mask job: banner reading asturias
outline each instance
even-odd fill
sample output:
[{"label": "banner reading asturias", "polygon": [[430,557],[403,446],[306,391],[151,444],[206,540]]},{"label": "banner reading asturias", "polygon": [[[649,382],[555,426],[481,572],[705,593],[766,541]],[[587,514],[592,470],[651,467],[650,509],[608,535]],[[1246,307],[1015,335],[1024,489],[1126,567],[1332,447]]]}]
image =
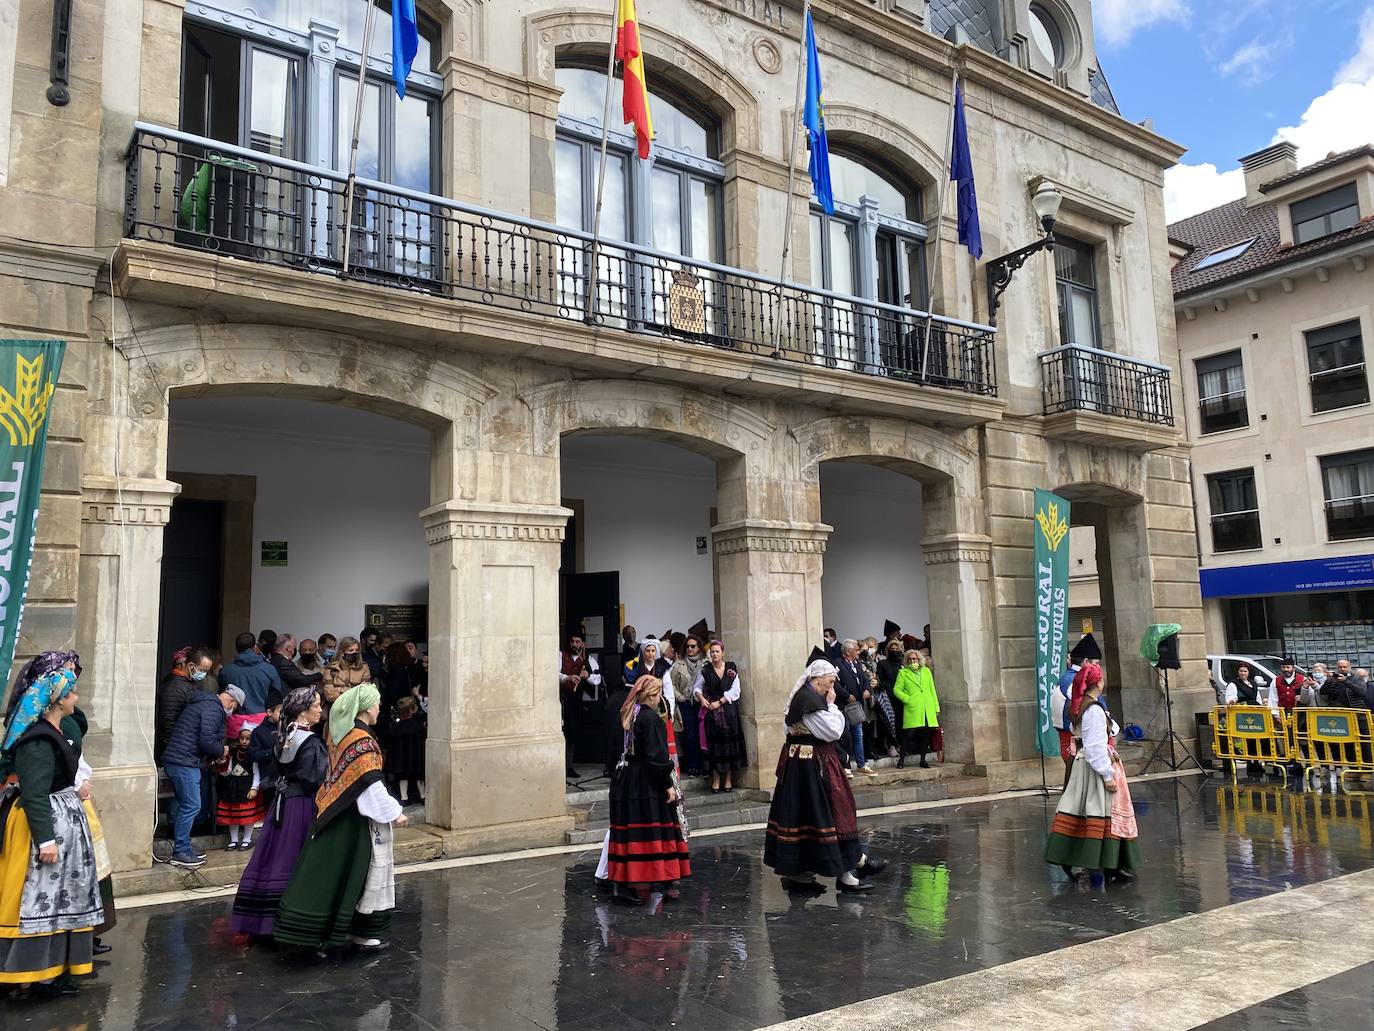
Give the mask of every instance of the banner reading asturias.
[{"label": "banner reading asturias", "polygon": [[1038,709],[1037,746],[1043,756],[1059,755],[1058,733],[1051,716],[1051,691],[1055,690],[1066,665],[1069,561],[1070,503],[1050,492],[1037,489],[1034,496],[1034,571],[1036,590],[1036,653]]},{"label": "banner reading asturias", "polygon": [[65,348],[63,341],[0,340],[0,670],[7,676],[14,656],[28,585],[39,499],[50,403],[56,387]]}]

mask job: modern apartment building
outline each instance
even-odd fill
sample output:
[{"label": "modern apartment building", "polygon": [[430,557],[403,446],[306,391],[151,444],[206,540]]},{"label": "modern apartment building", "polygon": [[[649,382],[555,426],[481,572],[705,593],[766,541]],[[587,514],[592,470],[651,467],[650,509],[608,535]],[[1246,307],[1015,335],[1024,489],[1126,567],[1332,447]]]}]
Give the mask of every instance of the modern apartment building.
[{"label": "modern apartment building", "polygon": [[1246,197],[1169,226],[1178,259],[1173,272],[1186,426],[1193,445],[1194,494],[1198,507],[1201,585],[1211,650],[1283,652],[1305,662],[1346,657],[1365,667],[1374,661],[1374,423],[1366,358],[1374,285],[1367,267],[1374,259],[1374,147],[1334,154],[1300,169],[1293,144],[1280,143],[1243,158]]},{"label": "modern apartment building", "polygon": [[[613,118],[600,243],[591,240],[611,6],[532,0],[420,0],[421,46],[402,101],[391,86],[389,5],[378,3],[373,53],[362,69],[365,0],[17,0],[0,19],[14,46],[0,49],[0,325],[8,336],[68,339],[20,655],[75,644],[87,663],[81,689],[108,832],[121,869],[148,863],[156,778],[149,748],[156,684],[176,646],[206,639],[228,653],[239,630],[352,635],[367,621],[417,639],[430,654],[427,816],[454,852],[562,841],[568,827],[555,662],[563,628],[577,625],[609,657],[623,618],[646,635],[708,619],[741,669],[753,781],[768,786],[786,697],[823,625],[864,637],[892,616],[914,631],[930,623],[948,759],[1004,779],[1037,779],[1032,490],[1046,486],[1073,500],[1074,524],[1093,527],[1112,690],[1128,721],[1160,714],[1154,677],[1133,646],[1152,622],[1180,622],[1190,663],[1203,656],[1190,462],[1182,438],[1161,175],[1182,149],[1119,114],[1096,59],[1089,0],[818,0],[815,10],[837,205],[829,216],[811,202],[794,98],[803,9],[795,0],[639,0],[640,25],[657,139],[646,162]],[[986,255],[980,263],[958,244],[952,197],[942,197],[954,75],[963,81]],[[364,78],[359,175],[351,192],[346,169],[360,75]],[[1054,247],[995,262],[1044,238],[1043,213],[1056,213]],[[790,148],[801,167],[787,223]],[[792,274],[778,282],[785,234],[791,236]]]}]

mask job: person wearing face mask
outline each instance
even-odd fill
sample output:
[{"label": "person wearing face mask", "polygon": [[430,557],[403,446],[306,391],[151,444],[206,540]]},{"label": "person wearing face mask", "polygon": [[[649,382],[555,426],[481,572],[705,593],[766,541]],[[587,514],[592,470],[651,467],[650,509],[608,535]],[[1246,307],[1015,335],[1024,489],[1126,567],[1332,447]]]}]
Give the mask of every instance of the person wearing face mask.
[{"label": "person wearing face mask", "polygon": [[322,667],[326,667],[337,657],[338,643],[337,637],[329,633],[325,633],[318,636],[318,651]]},{"label": "person wearing face mask", "polygon": [[323,669],[317,669],[311,672],[303,672],[294,660],[297,652],[295,638],[288,633],[279,636],[274,650],[270,658],[271,665],[276,671],[281,682],[278,693],[283,694],[304,687],[317,687],[323,679]]},{"label": "person wearing face mask", "polygon": [[361,684],[372,682],[372,673],[364,658],[361,642],[356,638],[346,637],[339,644],[338,654],[325,671],[325,676],[320,684],[322,701],[322,718],[317,730],[328,744],[327,732],[329,713],[334,701],[346,691]]},{"label": "person wearing face mask", "polygon": [[204,646],[187,646],[174,653],[172,668],[158,688],[155,702],[154,761],[160,765],[167,740],[177,719],[192,697],[207,691],[206,679],[212,664],[211,650]]},{"label": "person wearing face mask", "polygon": [[319,647],[315,641],[307,638],[300,641],[298,645],[294,663],[297,669],[304,674],[322,673],[325,664],[321,659]]},{"label": "person wearing face mask", "polygon": [[896,681],[905,664],[903,644],[899,638],[889,638],[883,646],[884,656],[877,664],[878,691],[886,694],[891,701],[895,726],[902,727],[903,713],[901,700],[894,693]]},{"label": "person wearing face mask", "polygon": [[369,681],[379,685],[382,681],[384,658],[380,645],[380,636],[377,631],[369,628],[362,631],[359,635],[362,659],[370,671]]}]

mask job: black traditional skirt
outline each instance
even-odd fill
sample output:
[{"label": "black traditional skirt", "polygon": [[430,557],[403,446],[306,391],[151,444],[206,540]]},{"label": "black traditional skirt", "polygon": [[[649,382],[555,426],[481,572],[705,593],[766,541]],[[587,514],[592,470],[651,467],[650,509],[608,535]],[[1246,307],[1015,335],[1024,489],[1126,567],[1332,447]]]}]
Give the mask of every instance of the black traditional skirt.
[{"label": "black traditional skirt", "polygon": [[610,838],[608,850],[608,879],[624,885],[674,881],[690,876],[691,870],[688,849],[676,807],[666,801],[666,792],[653,786],[649,781],[642,763],[632,757],[625,765],[616,769],[610,790]]},{"label": "black traditional skirt", "polygon": [[713,773],[731,773],[747,766],[744,735],[736,703],[728,703],[717,710],[709,711],[702,707],[699,713],[704,727],[709,756],[709,767]]},{"label": "black traditional skirt", "polygon": [[837,877],[857,867],[861,854],[854,799],[834,744],[807,737],[789,737],[781,750],[765,839],[764,862],[782,877],[805,873]]}]

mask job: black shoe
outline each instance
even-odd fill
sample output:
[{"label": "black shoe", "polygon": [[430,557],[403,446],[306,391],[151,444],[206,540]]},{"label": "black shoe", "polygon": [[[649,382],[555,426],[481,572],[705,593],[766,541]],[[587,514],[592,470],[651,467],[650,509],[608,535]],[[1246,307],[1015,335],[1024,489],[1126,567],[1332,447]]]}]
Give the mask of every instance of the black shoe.
[{"label": "black shoe", "polygon": [[612,882],[608,879],[599,877],[594,874],[594,887],[598,890],[604,890],[612,888]]},{"label": "black shoe", "polygon": [[919,764],[920,768],[924,769],[928,769],[930,768],[929,764],[923,756]]},{"label": "black shoe", "polygon": [[639,894],[627,888],[620,883],[616,883],[613,887],[613,897],[616,901],[633,906],[642,906],[646,904],[647,900]]},{"label": "black shoe", "polygon": [[1081,871],[1067,864],[1060,864],[1061,869],[1070,881],[1077,881],[1081,875]]},{"label": "black shoe", "polygon": [[579,776],[578,772],[572,768],[568,768],[565,772],[566,779],[577,780]]},{"label": "black shoe", "polygon": [[425,801],[423,797],[417,797],[408,797],[405,802],[405,806],[417,806],[424,805]]},{"label": "black shoe", "polygon": [[1110,883],[1131,883],[1135,881],[1135,876],[1127,871],[1123,870],[1106,871],[1105,878]]},{"label": "black shoe", "polygon": [[888,864],[886,860],[869,856],[865,860],[858,868],[858,873],[864,877],[871,877],[880,873],[886,868]]},{"label": "black shoe", "polygon": [[865,893],[872,891],[875,886],[869,881],[861,880],[856,884],[851,885],[846,883],[841,879],[837,881],[837,891],[844,893],[854,893],[858,894]]},{"label": "black shoe", "polygon": [[32,990],[42,996],[53,998],[67,996],[74,996],[80,994],[80,988],[76,980],[69,975],[63,974],[47,984],[35,985]]},{"label": "black shoe", "polygon": [[101,943],[99,939],[95,939],[92,950],[94,955],[105,955],[112,951],[114,947]]},{"label": "black shoe", "polygon": [[906,757],[902,756],[898,758],[896,765],[897,769],[905,769],[905,758]]},{"label": "black shoe", "polygon": [[791,894],[808,894],[818,896],[825,893],[827,889],[824,885],[813,879],[808,881],[795,880],[784,877],[781,882],[784,890]]}]

